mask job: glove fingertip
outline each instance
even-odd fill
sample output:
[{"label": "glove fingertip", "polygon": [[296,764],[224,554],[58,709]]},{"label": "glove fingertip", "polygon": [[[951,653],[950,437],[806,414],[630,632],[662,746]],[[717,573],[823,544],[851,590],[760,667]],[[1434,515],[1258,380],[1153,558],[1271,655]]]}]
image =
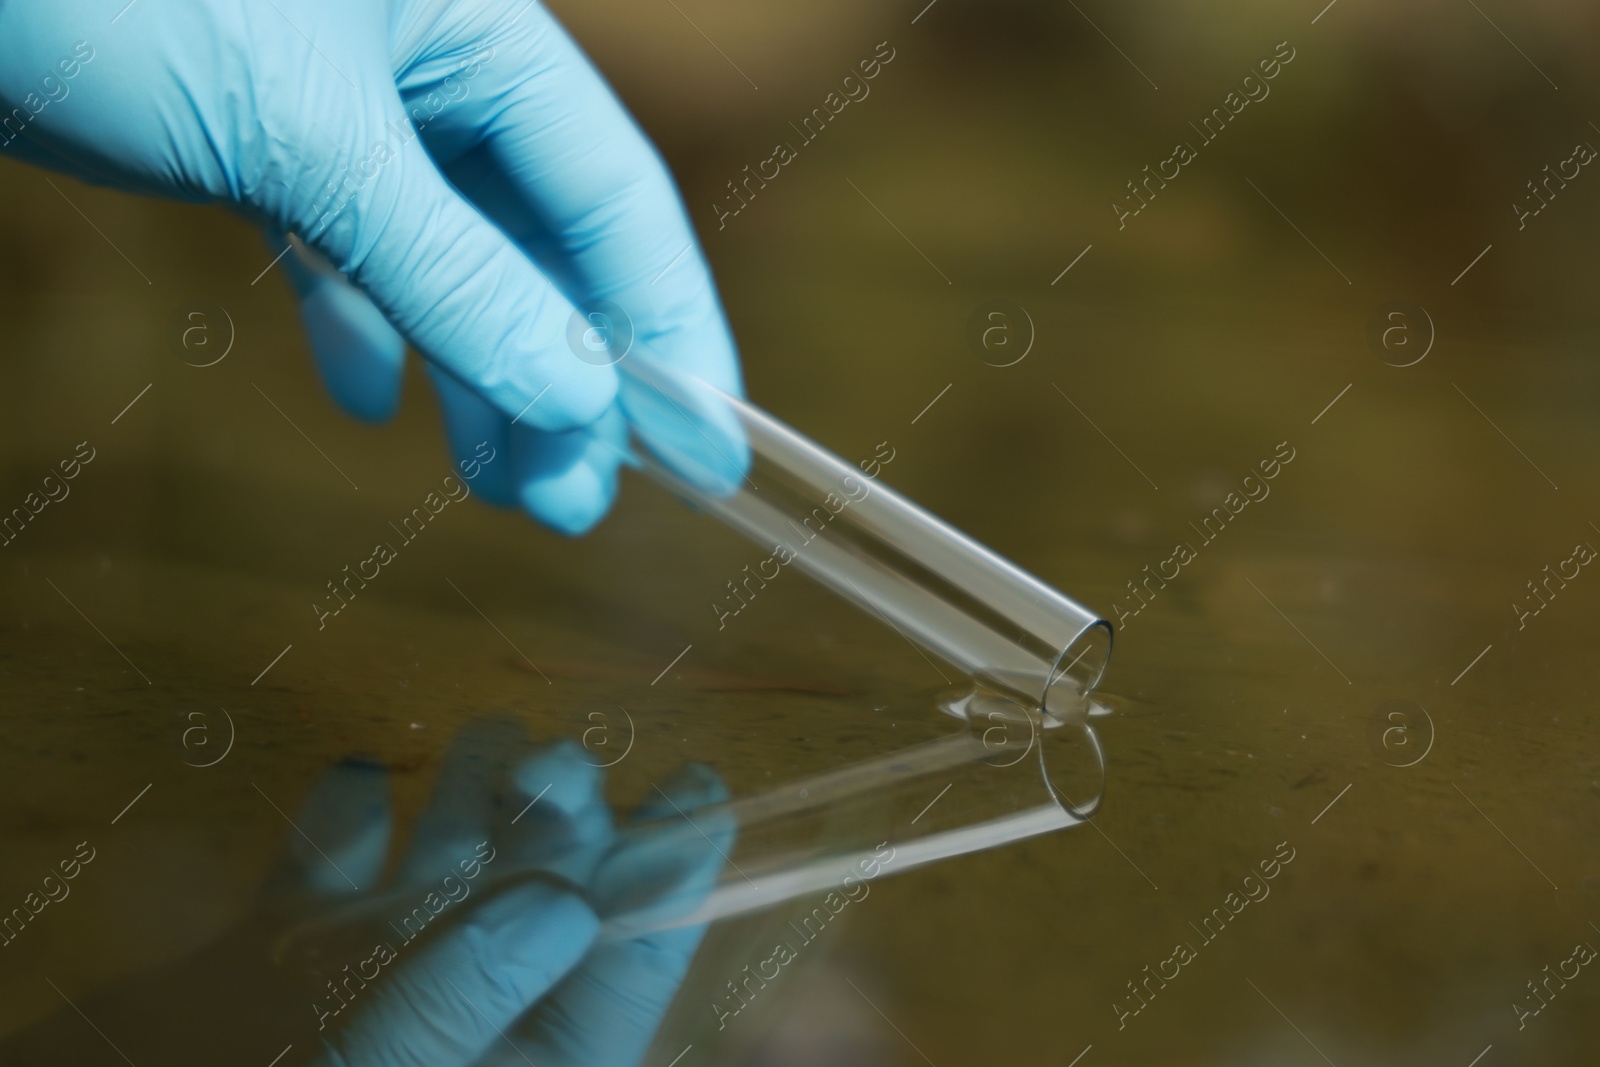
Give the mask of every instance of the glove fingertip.
[{"label": "glove fingertip", "polygon": [[393,832],[393,819],[388,796],[388,772],[380,762],[362,757],[349,757],[325,771],[303,803],[294,823],[305,832],[290,835],[284,856],[263,890],[263,899],[285,901],[309,895],[320,897],[340,897],[372,885],[381,874]]},{"label": "glove fingertip", "polygon": [[601,470],[601,464],[589,457],[583,457],[562,471],[525,482],[517,491],[523,508],[537,520],[567,536],[576,537],[589,532],[608,512],[617,494],[617,473],[614,465]]},{"label": "glove fingertip", "polygon": [[523,793],[536,799],[542,798],[547,808],[554,807],[569,815],[600,802],[603,771],[586,759],[586,749],[570,739],[562,739],[542,748],[526,758],[512,770],[512,780]]},{"label": "glove fingertip", "polygon": [[679,810],[690,811],[702,807],[727,801],[730,797],[729,790],[720,776],[705,763],[688,763],[677,769],[659,786],[661,793],[647,796],[631,817],[636,821],[663,818]]}]

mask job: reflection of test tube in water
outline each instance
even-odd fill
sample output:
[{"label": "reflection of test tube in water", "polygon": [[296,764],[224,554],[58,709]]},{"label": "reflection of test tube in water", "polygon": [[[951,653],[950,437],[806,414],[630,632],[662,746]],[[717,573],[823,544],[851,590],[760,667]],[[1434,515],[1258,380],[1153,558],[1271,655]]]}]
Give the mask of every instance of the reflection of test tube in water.
[{"label": "reflection of test tube in water", "polygon": [[[986,689],[950,693],[941,706],[962,724],[949,735],[785,784],[773,790],[626,825],[600,856],[582,839],[541,843],[536,861],[520,869],[501,860],[475,889],[492,893],[509,884],[552,877],[567,886],[573,865],[591,871],[590,901],[603,921],[601,938],[613,940],[745,914],[809,894],[833,892],[856,896],[862,882],[1081,823],[1093,813],[1104,781],[1104,762],[1097,740],[1082,715],[1066,722]],[[287,916],[270,949],[275,963],[320,973],[376,940],[407,939],[414,911],[423,890],[413,885],[361,897],[305,917]],[[1078,794],[1063,792],[1061,783],[1077,782]],[[1085,699],[1090,716],[1099,710]]]},{"label": "reflection of test tube in water", "polygon": [[[1086,722],[1051,722],[1008,698],[981,691],[962,695],[971,716],[967,727],[951,735],[787,784],[775,790],[629,828],[623,837],[656,838],[655,849],[705,850],[708,827],[735,826],[737,839],[724,854],[727,863],[714,889],[682,888],[664,879],[659,887],[637,886],[631,896],[644,905],[606,918],[601,936],[621,939],[653,930],[704,923],[769,907],[785,900],[814,893],[848,891],[853,884],[1075,825],[1091,816],[1103,785],[1104,762],[1096,737]],[[1081,794],[1070,798],[1056,785],[1067,778],[1077,783]]]},{"label": "reflection of test tube in water", "polygon": [[[1092,814],[1105,779],[1102,754],[1087,718],[1112,645],[1107,622],[758,409],[638,353],[623,364],[623,403],[646,451],[636,461],[654,479],[882,620],[927,653],[957,667],[971,682],[940,705],[966,727],[948,737],[705,811],[737,827],[738,840],[716,890],[696,901],[668,899],[606,923],[610,935],[702,922],[836,886],[886,837],[895,848],[894,872],[1075,824]],[[663,824],[637,832],[697,834],[698,812],[673,831]],[[951,802],[918,814],[948,784]],[[1065,773],[1088,758],[1095,770],[1088,777]]]}]

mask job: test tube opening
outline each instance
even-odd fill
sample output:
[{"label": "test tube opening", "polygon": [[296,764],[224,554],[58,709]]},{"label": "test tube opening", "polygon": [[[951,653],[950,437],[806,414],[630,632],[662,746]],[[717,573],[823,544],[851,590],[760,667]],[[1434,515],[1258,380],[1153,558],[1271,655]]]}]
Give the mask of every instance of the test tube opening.
[{"label": "test tube opening", "polygon": [[1104,675],[1112,650],[1114,635],[1109,623],[1101,620],[1090,625],[1063,650],[1052,667],[1040,699],[1044,712],[1066,720],[1077,718],[1085,712],[1087,699],[1098,686]]}]

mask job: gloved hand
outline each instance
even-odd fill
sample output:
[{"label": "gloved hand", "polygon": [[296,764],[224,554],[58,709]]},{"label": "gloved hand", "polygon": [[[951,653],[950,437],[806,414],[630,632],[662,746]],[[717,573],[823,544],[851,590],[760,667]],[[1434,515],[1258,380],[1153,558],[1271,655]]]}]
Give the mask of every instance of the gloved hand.
[{"label": "gloved hand", "polygon": [[70,1010],[0,1045],[0,1062],[99,1062],[107,1053],[101,1034],[110,1035],[132,1061],[177,1064],[264,1061],[288,1045],[281,1067],[468,1067],[637,1067],[685,974],[705,928],[684,927],[621,941],[596,942],[600,922],[609,915],[669,899],[687,912],[705,900],[732,845],[733,827],[725,814],[695,810],[727,799],[724,785],[707,768],[691,765],[667,779],[619,833],[601,794],[602,774],[571,741],[531,750],[515,722],[483,719],[464,730],[445,758],[430,806],[416,824],[408,849],[387,877],[392,829],[386,771],[371,762],[350,759],[328,770],[295,817],[287,851],[262,886],[249,918],[202,955],[73,1002],[101,1029],[90,1029]]},{"label": "gloved hand", "polygon": [[[520,505],[557,530],[578,534],[600,519],[614,496],[627,416],[616,401],[618,347],[597,350],[605,331],[632,335],[631,345],[734,394],[741,389],[733,345],[705,262],[664,164],[574,43],[535,0],[131,0],[2,0],[0,15],[0,154],[124,189],[235,206],[263,225],[280,251],[289,232],[313,252],[285,255],[324,380],[340,405],[364,419],[386,419],[398,407],[404,337],[427,358],[457,455],[486,439],[512,461],[486,468],[477,488],[495,502]],[[573,317],[602,299],[622,308],[627,320]]]}]

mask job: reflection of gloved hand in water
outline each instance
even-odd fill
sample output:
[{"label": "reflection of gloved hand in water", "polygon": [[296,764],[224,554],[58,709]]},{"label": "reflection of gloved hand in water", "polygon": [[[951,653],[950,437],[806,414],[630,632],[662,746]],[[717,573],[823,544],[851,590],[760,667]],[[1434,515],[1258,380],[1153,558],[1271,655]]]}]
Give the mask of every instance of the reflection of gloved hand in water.
[{"label": "reflection of gloved hand in water", "polygon": [[[387,885],[384,880],[391,828],[385,771],[351,760],[328,771],[294,821],[299,831],[258,897],[257,916],[199,959],[77,1003],[135,1062],[202,1063],[251,1058],[293,1044],[282,1066],[314,1060],[318,1067],[507,1067],[530,1061],[542,1067],[632,1067],[639,1062],[687,970],[704,928],[685,928],[597,944],[598,923],[609,915],[668,895],[687,911],[705,898],[732,842],[731,826],[704,812],[693,821],[707,836],[680,834],[670,821],[661,832],[619,836],[600,793],[601,774],[570,741],[529,752],[517,727],[496,721],[469,726],[447,757],[432,801]],[[74,1039],[91,1051],[99,1039],[68,1012],[0,1049],[3,1062],[72,1062]],[[669,817],[727,798],[721,782],[706,768],[689,765],[635,812],[634,820]]]},{"label": "reflection of gloved hand in water", "polygon": [[[669,831],[675,849],[665,856],[646,837],[619,844],[599,789],[601,774],[570,741],[517,759],[503,724],[485,723],[460,739],[387,897],[396,903],[376,914],[398,925],[390,962],[365,964],[371,983],[339,981],[343,959],[329,961],[338,993],[322,997],[321,1009],[341,1013],[325,1034],[328,1064],[508,1065],[529,1060],[541,1066],[622,1067],[638,1063],[686,970],[703,928],[673,930],[619,943],[594,944],[597,919],[646,895],[671,891],[682,905],[684,888],[701,897],[711,887],[731,838],[730,827],[696,823],[721,844]],[[345,875],[363,887],[379,880],[386,848],[387,824],[380,776],[361,766],[335,768],[308,804],[301,824],[309,838],[338,840],[325,859],[309,848],[292,848],[287,866],[268,889],[278,900],[300,911],[307,896],[337,906],[352,894]],[[635,818],[661,818],[727,798],[722,784],[708,769],[690,766],[637,811]],[[509,874],[536,870],[551,876],[497,892],[435,937],[408,942],[436,906],[445,921],[451,908],[469,907],[474,881],[483,887]]]},{"label": "reflection of gloved hand in water", "polygon": [[574,307],[605,299],[626,310],[638,346],[731,392],[738,389],[737,361],[710,276],[665,166],[587,60],[543,6],[529,0],[270,0],[168,0],[107,5],[103,0],[0,3],[0,154],[138,192],[233,204],[275,234],[294,233],[341,273],[318,270],[296,253],[286,257],[324,380],[342,407],[365,419],[386,419],[398,405],[404,336],[427,357],[458,455],[486,439],[511,461],[491,465],[475,486],[500,503],[517,503],[557,529],[578,533],[599,519],[613,498],[625,423],[608,354],[568,342]]}]

